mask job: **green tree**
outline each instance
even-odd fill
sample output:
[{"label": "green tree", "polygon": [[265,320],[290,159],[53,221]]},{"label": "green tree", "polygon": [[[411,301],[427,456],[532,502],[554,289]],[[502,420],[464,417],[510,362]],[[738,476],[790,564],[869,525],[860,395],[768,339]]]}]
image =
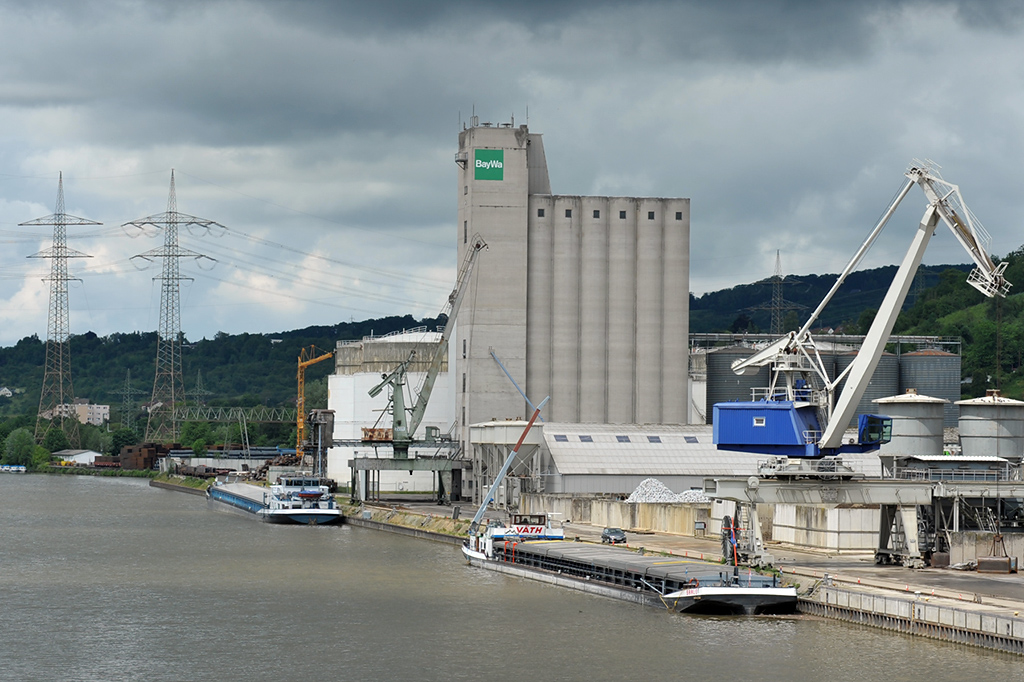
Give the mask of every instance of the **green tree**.
[{"label": "green tree", "polygon": [[183,444],[192,444],[201,439],[204,445],[208,445],[214,442],[211,426],[209,422],[184,422],[181,427],[180,439]]},{"label": "green tree", "polygon": [[43,447],[38,445],[34,445],[30,461],[30,468],[37,470],[41,470],[48,466],[53,459],[51,453]]},{"label": "green tree", "polygon": [[3,460],[3,464],[31,466],[34,452],[36,446],[34,440],[32,433],[26,428],[18,428],[11,432],[8,436],[5,442]]},{"label": "green tree", "polygon": [[306,384],[305,390],[306,396],[306,411],[314,409],[326,409],[328,405],[328,377],[323,378]]},{"label": "green tree", "polygon": [[192,445],[193,454],[198,457],[203,457],[207,454],[207,450],[206,443],[204,438],[197,438]]},{"label": "green tree", "polygon": [[797,311],[789,310],[783,318],[782,323],[782,331],[784,332],[800,330],[801,325],[800,318]]},{"label": "green tree", "polygon": [[740,313],[730,326],[728,330],[732,333],[756,333],[760,331],[760,329],[746,313]]},{"label": "green tree", "polygon": [[871,308],[867,308],[861,312],[860,316],[859,316],[857,325],[860,334],[867,334],[877,314],[877,309]]},{"label": "green tree", "polygon": [[112,434],[111,442],[107,453],[114,456],[119,455],[123,447],[137,444],[140,440],[139,435],[133,429],[125,428],[120,428]]},{"label": "green tree", "polygon": [[81,445],[82,449],[90,450],[97,453],[105,453],[110,450],[112,438],[112,433],[110,433],[103,427],[90,424],[83,424],[81,434]]},{"label": "green tree", "polygon": [[70,448],[70,443],[68,437],[61,428],[51,427],[47,432],[44,438],[42,445],[45,449],[51,453],[56,452]]}]

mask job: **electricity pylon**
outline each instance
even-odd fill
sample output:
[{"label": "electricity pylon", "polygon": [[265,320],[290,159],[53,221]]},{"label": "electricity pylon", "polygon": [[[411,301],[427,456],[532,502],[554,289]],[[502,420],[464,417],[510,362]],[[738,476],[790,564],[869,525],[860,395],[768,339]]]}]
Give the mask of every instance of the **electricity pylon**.
[{"label": "electricity pylon", "polygon": [[147,442],[176,442],[179,434],[179,425],[174,408],[185,406],[186,400],[183,385],[181,361],[180,282],[193,279],[180,275],[180,259],[185,258],[214,261],[205,255],[180,247],[178,241],[178,226],[207,229],[223,227],[220,223],[177,212],[174,173],[172,168],[169,194],[166,212],[139,219],[123,224],[143,229],[147,224],[164,231],[164,246],[132,257],[151,261],[163,259],[162,276],[153,279],[161,281],[160,320],[158,334],[155,376],[145,436]]},{"label": "electricity pylon", "polygon": [[198,370],[195,388],[189,391],[186,391],[186,395],[194,399],[194,402],[201,406],[205,406],[207,397],[214,394],[213,392],[206,389],[203,380],[201,370]]},{"label": "electricity pylon", "polygon": [[807,309],[804,305],[786,300],[783,295],[783,285],[798,283],[797,279],[791,277],[787,278],[782,273],[780,253],[777,249],[775,271],[773,276],[767,280],[762,280],[758,283],[770,282],[772,286],[772,300],[770,305],[762,304],[748,308],[748,310],[770,310],[771,314],[770,332],[774,337],[783,334],[782,324],[784,311],[797,310]]},{"label": "electricity pylon", "polygon": [[62,171],[59,176],[58,191],[55,211],[52,215],[22,223],[21,226],[53,226],[53,246],[28,257],[52,259],[50,275],[43,280],[50,283],[47,339],[44,372],[34,436],[36,443],[42,443],[50,429],[59,428],[64,432],[72,448],[79,446],[79,422],[73,406],[74,402],[70,357],[69,326],[68,282],[75,279],[68,274],[67,259],[73,257],[91,257],[67,246],[66,225],[100,225],[101,223],[65,214]]},{"label": "electricity pylon", "polygon": [[121,428],[134,429],[134,414],[136,405],[134,398],[137,396],[145,395],[145,391],[132,387],[131,382],[131,371],[128,369],[123,387],[120,393],[122,397],[121,420]]}]

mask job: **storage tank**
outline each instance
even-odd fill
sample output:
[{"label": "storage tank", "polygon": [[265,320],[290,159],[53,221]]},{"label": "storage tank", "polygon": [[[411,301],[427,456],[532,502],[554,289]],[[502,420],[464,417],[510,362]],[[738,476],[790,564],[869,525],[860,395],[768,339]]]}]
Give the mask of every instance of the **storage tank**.
[{"label": "storage tank", "polygon": [[992,456],[1003,457],[1015,465],[1020,463],[1024,452],[1024,402],[1004,397],[994,390],[990,390],[985,397],[959,401],[956,403],[960,410],[959,427],[962,454],[966,456]]},{"label": "storage tank", "polygon": [[[875,409],[874,400],[899,394],[899,361],[895,355],[888,353],[883,353],[875,370],[858,404],[856,414],[845,428],[856,427],[858,416],[864,414],[873,414]],[[837,355],[835,371],[837,376],[846,370],[858,355],[858,350]],[[845,389],[846,379],[839,385],[839,391],[836,395],[836,402],[841,392]]]},{"label": "storage tank", "polygon": [[755,375],[737,375],[732,370],[732,363],[738,360],[745,359],[754,353],[754,349],[738,346],[733,346],[707,352],[707,374],[706,403],[705,407],[708,425],[713,423],[713,407],[715,403],[734,401],[751,401],[751,388],[767,388],[770,382],[770,367],[762,367]]},{"label": "storage tank", "polygon": [[925,349],[904,354],[899,358],[900,390],[905,391],[911,388],[916,389],[917,393],[945,400],[943,427],[953,428],[957,426],[958,412],[956,401],[960,400],[961,359],[959,355],[936,349]]},{"label": "storage tank", "polygon": [[876,405],[875,413],[892,417],[892,441],[880,447],[879,456],[892,456],[897,458],[923,455],[934,456],[943,454],[944,407],[950,402],[944,399],[920,394],[911,387],[902,394],[873,400]]}]

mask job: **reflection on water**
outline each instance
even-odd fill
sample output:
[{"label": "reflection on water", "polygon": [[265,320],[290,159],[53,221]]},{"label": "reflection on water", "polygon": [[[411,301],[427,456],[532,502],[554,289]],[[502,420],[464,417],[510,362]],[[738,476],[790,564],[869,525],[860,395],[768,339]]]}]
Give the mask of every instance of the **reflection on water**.
[{"label": "reflection on water", "polygon": [[682,616],[467,567],[455,547],[352,527],[296,527],[269,525],[233,513],[210,511],[202,498],[153,488],[138,480],[29,475],[0,477],[0,591],[4,624],[0,645],[0,680],[294,680],[312,678],[347,680],[625,680],[784,679],[791,682],[816,681],[1012,679],[1019,674],[1020,658],[809,618],[725,618]]}]

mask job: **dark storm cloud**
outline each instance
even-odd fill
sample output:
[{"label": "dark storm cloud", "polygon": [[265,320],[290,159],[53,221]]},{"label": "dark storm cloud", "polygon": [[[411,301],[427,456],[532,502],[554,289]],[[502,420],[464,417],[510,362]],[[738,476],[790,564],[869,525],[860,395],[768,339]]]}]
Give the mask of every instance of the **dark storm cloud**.
[{"label": "dark storm cloud", "polygon": [[[733,2],[340,2],[324,0],[0,1],[0,173],[0,201],[7,225],[51,213],[57,172],[64,171],[75,213],[114,224],[163,210],[170,166],[178,169],[180,209],[319,254],[345,254],[335,279],[357,295],[343,298],[356,317],[388,313],[436,313],[454,273],[455,151],[457,128],[475,110],[481,121],[528,123],[543,137],[555,193],[687,196],[692,199],[691,288],[697,293],[771,275],[776,248],[792,272],[836,271],[859,244],[914,158],[936,158],[995,235],[997,253],[1019,238],[1019,158],[1024,152],[1024,82],[1019,3],[740,0]],[[299,257],[261,261],[241,247],[233,256],[225,241],[211,247],[224,264],[238,257],[237,269],[220,269],[214,294],[197,284],[190,301],[210,308],[213,330],[248,331],[261,289],[288,293],[268,329],[304,325],[310,300],[333,296],[289,281],[263,281],[281,268],[300,267]],[[0,323],[18,330],[23,309],[45,322],[47,297],[38,289],[0,282]],[[398,285],[367,304],[368,277],[350,263],[409,272],[435,282],[437,291]],[[101,266],[154,246],[122,243],[122,235],[82,247]],[[899,228],[871,264],[890,264],[906,247]],[[932,253],[941,263],[964,258],[950,239],[935,239]],[[95,300],[118,300],[129,275],[118,275],[110,292],[89,294]],[[13,268],[45,244],[42,238],[3,262]],[[897,222],[916,226],[918,202]],[[110,329],[126,328],[111,310]]]},{"label": "dark storm cloud", "polygon": [[[54,44],[41,51],[36,38],[12,37],[8,56],[33,54],[32,59],[6,60],[4,105],[20,107],[82,107],[84,131],[107,144],[138,144],[157,135],[169,142],[230,145],[292,142],[344,131],[452,129],[459,110],[477,103],[509,102],[524,110],[532,95],[520,79],[526,73],[564,73],[591,79],[601,67],[610,72],[677,64],[679,69],[738,62],[758,66],[790,60],[820,68],[823,63],[859,59],[870,49],[878,16],[916,3],[755,1],[723,2],[554,2],[487,3],[469,2],[349,2],[266,0],[250,3],[226,0],[222,2],[17,3],[8,11],[49,31]],[[960,11],[980,22],[999,13],[964,8]]]}]

